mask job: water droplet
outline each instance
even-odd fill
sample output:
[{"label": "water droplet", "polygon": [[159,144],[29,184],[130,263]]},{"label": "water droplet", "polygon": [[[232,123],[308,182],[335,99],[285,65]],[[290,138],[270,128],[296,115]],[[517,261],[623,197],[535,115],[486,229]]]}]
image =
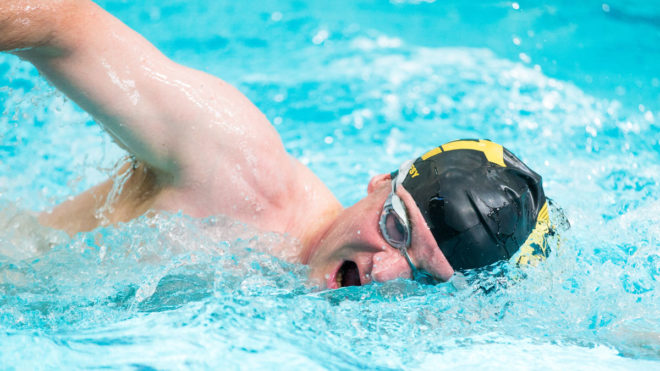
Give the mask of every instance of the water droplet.
[{"label": "water droplet", "polygon": [[327,30],[320,30],[313,38],[312,40],[314,44],[318,44],[316,45],[323,43],[329,36],[329,34]]},{"label": "water droplet", "polygon": [[654,123],[654,116],[652,112],[647,110],[644,116],[647,121],[651,123]]},{"label": "water droplet", "polygon": [[531,62],[531,58],[525,53],[520,53],[519,56],[520,60],[525,63],[529,63]]}]

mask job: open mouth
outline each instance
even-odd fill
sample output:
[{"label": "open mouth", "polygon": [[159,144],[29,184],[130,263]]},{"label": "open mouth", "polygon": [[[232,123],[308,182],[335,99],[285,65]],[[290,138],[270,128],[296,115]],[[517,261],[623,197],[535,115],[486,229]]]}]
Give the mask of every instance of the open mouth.
[{"label": "open mouth", "polygon": [[338,271],[336,277],[336,281],[340,287],[355,286],[361,286],[359,270],[355,262],[349,261],[345,261],[341,266]]}]

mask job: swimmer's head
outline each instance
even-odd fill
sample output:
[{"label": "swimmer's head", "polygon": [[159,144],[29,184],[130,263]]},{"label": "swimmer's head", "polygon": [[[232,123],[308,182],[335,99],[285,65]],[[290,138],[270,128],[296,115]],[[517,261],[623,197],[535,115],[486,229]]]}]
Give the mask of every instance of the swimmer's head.
[{"label": "swimmer's head", "polygon": [[487,266],[498,261],[514,258],[518,264],[534,263],[548,254],[545,236],[550,234],[547,209],[540,176],[531,170],[502,146],[488,141],[463,140],[448,143],[432,150],[403,166],[396,173],[375,175],[368,184],[366,196],[337,216],[316,243],[301,257],[301,261],[311,267],[310,277],[328,288],[367,284],[373,281],[380,282],[401,278],[412,278],[421,282],[440,282],[449,280],[456,271]]},{"label": "swimmer's head", "polygon": [[[547,227],[547,205],[540,176],[530,169],[510,152],[498,144],[485,140],[460,140],[447,143],[430,151],[414,160],[401,184],[410,194],[419,208],[440,249],[454,270],[462,270],[483,267],[501,260],[508,260],[524,246],[522,254],[539,253],[538,247],[546,244],[533,232]],[[392,174],[392,179],[396,178],[398,171]],[[539,252],[546,255],[544,248]]]}]

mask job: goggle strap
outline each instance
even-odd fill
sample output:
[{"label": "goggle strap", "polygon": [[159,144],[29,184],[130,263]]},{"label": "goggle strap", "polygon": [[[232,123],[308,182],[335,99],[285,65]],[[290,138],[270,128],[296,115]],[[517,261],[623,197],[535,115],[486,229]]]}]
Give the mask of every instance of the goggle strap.
[{"label": "goggle strap", "polygon": [[392,197],[392,208],[398,216],[402,217],[398,218],[401,223],[407,228],[409,228],[409,225],[407,213],[405,208],[401,199],[397,196],[398,197]]},{"label": "goggle strap", "polygon": [[398,186],[402,184],[407,176],[414,162],[413,160],[408,160],[403,163],[402,164],[396,172],[396,176],[391,179],[396,182],[396,186]]},{"label": "goggle strap", "polygon": [[407,261],[411,269],[413,276],[415,276],[417,272],[416,273],[417,269],[408,254],[406,249],[399,249]]}]

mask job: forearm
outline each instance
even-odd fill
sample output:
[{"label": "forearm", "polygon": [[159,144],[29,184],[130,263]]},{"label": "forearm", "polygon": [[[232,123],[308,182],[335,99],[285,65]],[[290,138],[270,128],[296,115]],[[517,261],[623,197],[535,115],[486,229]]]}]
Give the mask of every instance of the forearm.
[{"label": "forearm", "polygon": [[[169,81],[161,82],[164,68],[173,64],[146,40],[90,0],[0,0],[0,51],[10,52],[32,63],[40,73],[82,108],[89,113],[124,147],[141,160],[157,169],[170,169],[169,154],[172,150],[159,135],[167,131],[167,114],[161,114],[165,109],[161,108],[160,93],[167,90]],[[177,76],[167,71],[167,77]]]},{"label": "forearm", "polygon": [[67,11],[75,6],[75,1],[67,0],[2,0],[0,7],[0,51],[19,51],[25,53],[42,51],[57,52],[56,35],[60,24],[66,24]]}]

